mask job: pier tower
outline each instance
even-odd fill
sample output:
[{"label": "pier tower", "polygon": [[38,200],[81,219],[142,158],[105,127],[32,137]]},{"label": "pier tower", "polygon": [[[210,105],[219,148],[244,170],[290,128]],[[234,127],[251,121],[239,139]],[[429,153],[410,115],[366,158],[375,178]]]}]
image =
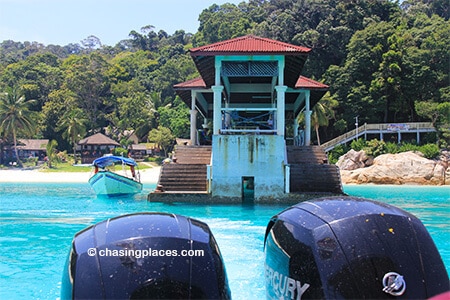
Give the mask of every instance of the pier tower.
[{"label": "pier tower", "polygon": [[[291,178],[291,167],[289,156],[295,160],[295,153],[307,153],[295,151],[292,147],[309,147],[311,143],[311,109],[321,98],[328,89],[327,85],[302,76],[301,72],[311,49],[252,35],[248,35],[192,49],[190,52],[201,77],[174,86],[177,93],[190,108],[190,146],[210,144],[211,150],[211,158],[206,170],[207,194],[216,199],[228,199],[259,202],[269,202],[273,199],[282,198],[298,188],[304,180]],[[299,128],[297,119],[300,114],[304,114],[305,128]],[[310,163],[315,164],[314,158]]]}]

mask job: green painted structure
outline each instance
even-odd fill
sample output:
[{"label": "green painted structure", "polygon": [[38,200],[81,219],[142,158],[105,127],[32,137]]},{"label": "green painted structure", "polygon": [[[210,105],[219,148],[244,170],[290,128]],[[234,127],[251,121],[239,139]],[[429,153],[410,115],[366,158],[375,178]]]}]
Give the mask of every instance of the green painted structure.
[{"label": "green painted structure", "polygon": [[[300,75],[310,49],[255,36],[249,35],[197,48],[191,49],[190,53],[196,65],[201,77],[173,86],[178,94],[190,108],[190,146],[211,144],[211,159],[206,172],[207,187],[206,194],[223,202],[234,202],[238,199],[254,202],[269,202],[286,197],[292,191],[290,173],[290,165],[288,161],[287,145],[308,147],[311,143],[310,126],[311,109],[320,99],[328,89],[326,85]],[[299,114],[304,114],[305,128],[300,129],[297,120]]]}]

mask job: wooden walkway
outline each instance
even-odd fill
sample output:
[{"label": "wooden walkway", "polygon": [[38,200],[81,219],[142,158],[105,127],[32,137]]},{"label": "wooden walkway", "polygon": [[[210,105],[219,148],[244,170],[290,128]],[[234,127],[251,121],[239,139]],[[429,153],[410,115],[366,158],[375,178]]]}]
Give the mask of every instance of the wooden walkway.
[{"label": "wooden walkway", "polygon": [[420,133],[435,132],[436,130],[432,123],[426,122],[419,122],[417,123],[397,123],[365,124],[331,140],[321,145],[325,152],[328,152],[338,145],[346,143],[350,141],[358,138],[363,135],[367,141],[367,134],[375,134],[379,135],[379,139],[383,141],[383,134],[398,134],[398,141],[400,144],[401,138],[401,134],[406,133],[416,133],[416,139],[419,144],[420,140]]}]

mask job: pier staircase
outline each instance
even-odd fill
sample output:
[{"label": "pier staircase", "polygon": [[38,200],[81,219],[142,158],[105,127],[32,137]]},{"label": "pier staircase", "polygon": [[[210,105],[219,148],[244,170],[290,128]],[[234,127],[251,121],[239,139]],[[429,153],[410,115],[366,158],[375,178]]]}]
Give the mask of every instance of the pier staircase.
[{"label": "pier staircase", "polygon": [[210,163],[211,157],[211,146],[177,146],[174,155],[174,163],[166,164],[162,166],[158,183],[158,188],[160,192],[169,193],[176,193],[180,192],[189,193],[207,193],[207,167]]},{"label": "pier staircase", "polygon": [[339,169],[337,166],[328,164],[327,156],[323,149],[319,146],[287,146],[287,155],[288,163],[290,166],[290,192],[293,193],[317,192],[330,193],[343,193]]}]

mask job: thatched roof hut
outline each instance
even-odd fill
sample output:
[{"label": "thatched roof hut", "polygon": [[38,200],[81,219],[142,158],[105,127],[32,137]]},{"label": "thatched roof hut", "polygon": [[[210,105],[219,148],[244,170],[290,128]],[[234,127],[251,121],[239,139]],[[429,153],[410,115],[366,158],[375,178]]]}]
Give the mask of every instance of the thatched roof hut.
[{"label": "thatched roof hut", "polygon": [[93,135],[83,139],[78,142],[78,145],[95,145],[112,146],[116,147],[121,145],[119,143],[113,140],[105,135],[101,133],[97,133]]},{"label": "thatched roof hut", "polygon": [[97,158],[109,153],[110,153],[111,149],[115,148],[120,146],[120,144],[105,135],[101,133],[98,133],[91,136],[87,137],[83,139],[78,142],[78,150],[81,151],[81,159],[82,163],[90,163]]}]

